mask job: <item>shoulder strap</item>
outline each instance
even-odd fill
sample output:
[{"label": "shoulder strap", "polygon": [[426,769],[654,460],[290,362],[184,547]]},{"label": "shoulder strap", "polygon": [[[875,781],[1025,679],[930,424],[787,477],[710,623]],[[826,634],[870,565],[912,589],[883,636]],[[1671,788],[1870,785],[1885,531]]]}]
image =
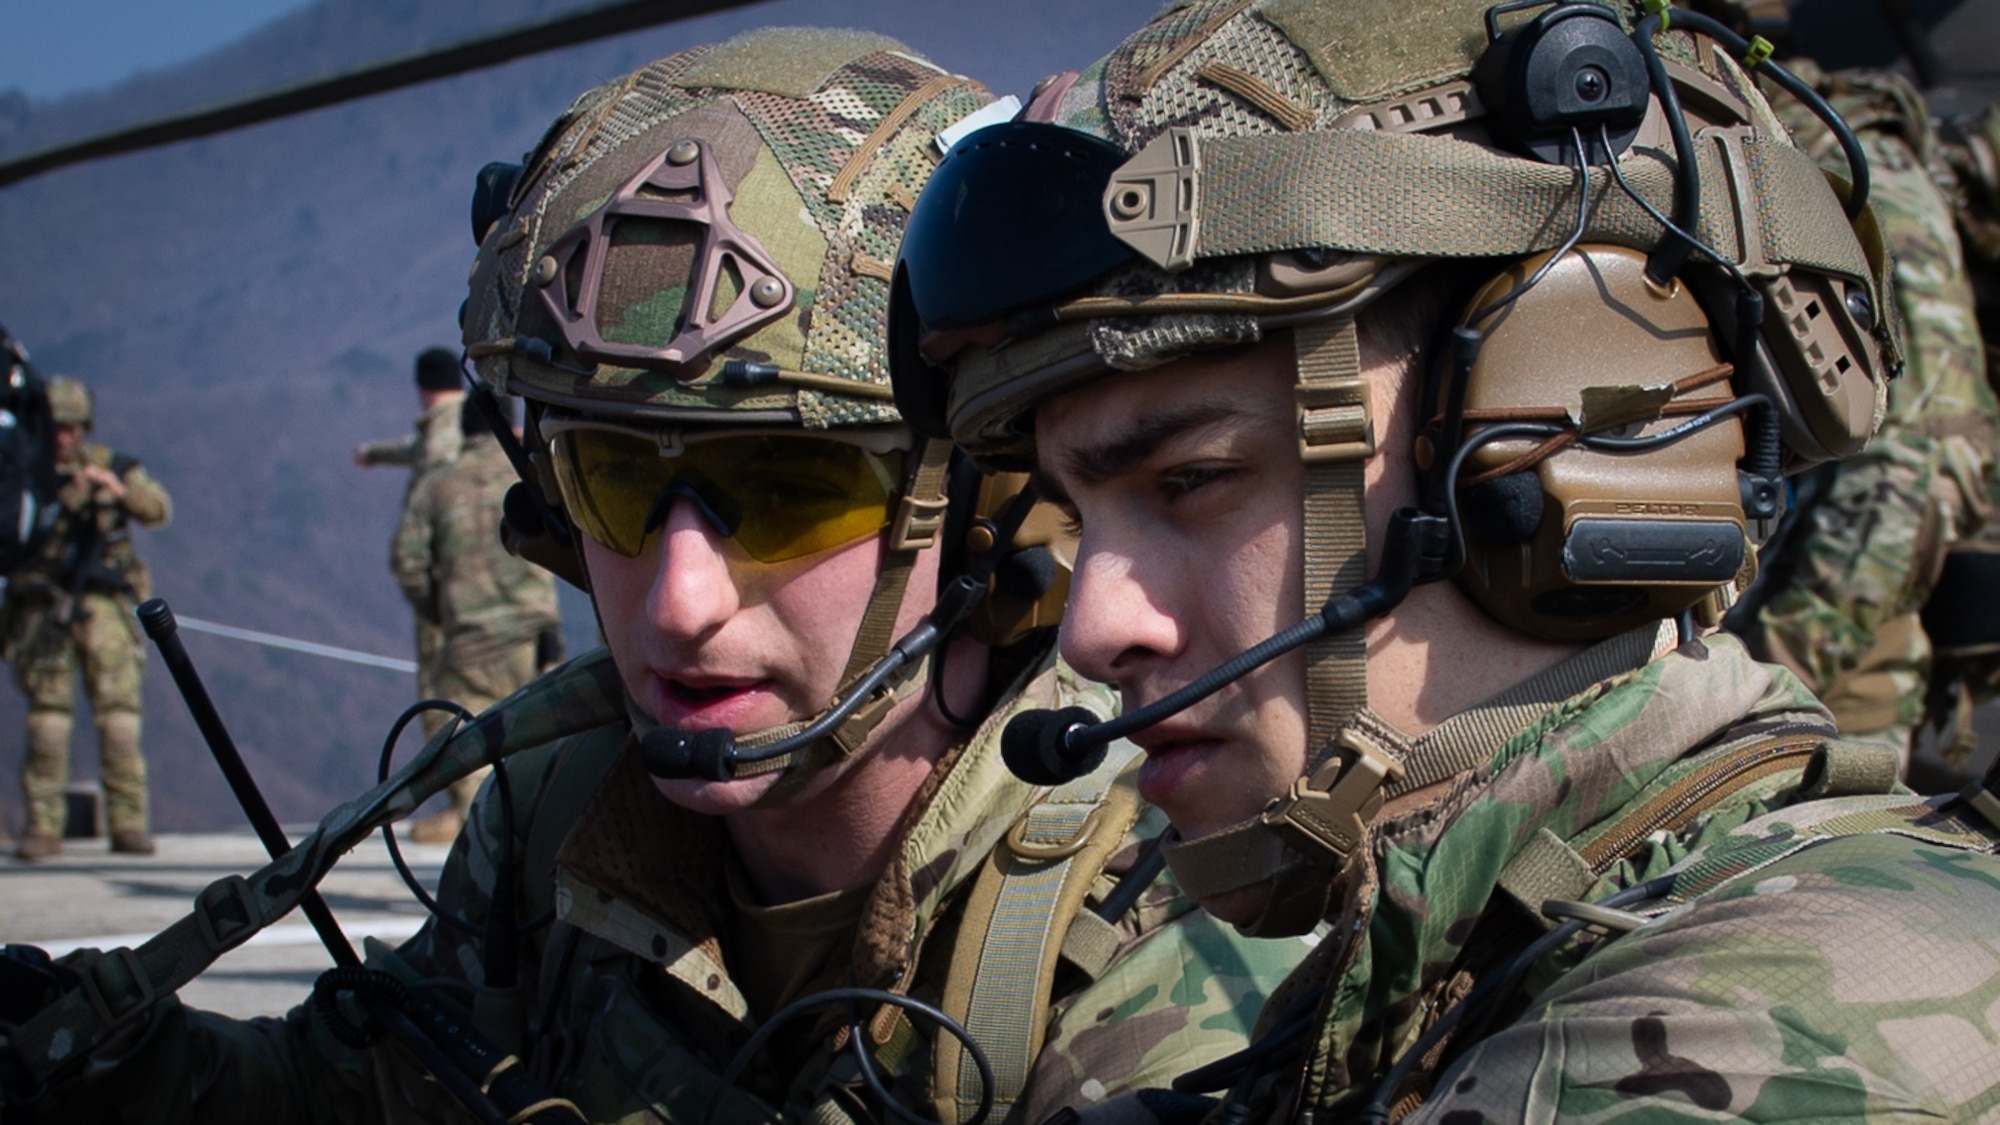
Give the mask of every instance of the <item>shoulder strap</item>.
[{"label": "shoulder strap", "polygon": [[1676,832],[1753,785],[1792,771],[1799,774],[1802,795],[1815,798],[1892,792],[1898,774],[1895,752],[1881,746],[1835,739],[1818,727],[1795,727],[1694,757],[1664,772],[1616,816],[1567,840],[1545,829],[1529,840],[1504,868],[1498,884],[1533,917],[1541,918],[1541,904],[1551,899],[1579,900],[1612,867],[1656,832]]},{"label": "shoulder strap", "polygon": [[[978,1040],[987,1055],[995,1080],[993,1119],[1004,1118],[1025,1086],[1045,1036],[1052,991],[1060,959],[1067,953],[1093,976],[1105,967],[1116,947],[1115,932],[1105,941],[1108,923],[1083,909],[1089,892],[1138,819],[1140,803],[1131,771],[1139,752],[1128,743],[1118,743],[1097,771],[1050,791],[1027,810],[987,858],[961,916],[940,1007]],[[934,1046],[934,1106],[943,1125],[958,1125],[976,1114],[981,1098],[981,1079],[972,1058],[955,1037],[940,1033]]]}]

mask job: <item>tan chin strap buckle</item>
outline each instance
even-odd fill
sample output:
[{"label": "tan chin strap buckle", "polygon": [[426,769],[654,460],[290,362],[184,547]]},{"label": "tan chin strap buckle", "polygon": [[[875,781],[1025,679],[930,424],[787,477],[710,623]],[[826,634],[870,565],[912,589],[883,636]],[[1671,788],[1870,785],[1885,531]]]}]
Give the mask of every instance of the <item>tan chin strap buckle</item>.
[{"label": "tan chin strap buckle", "polygon": [[1295,840],[1303,849],[1326,852],[1342,863],[1359,848],[1368,825],[1384,803],[1384,790],[1405,773],[1401,761],[1366,735],[1351,728],[1341,732],[1332,757],[1310,776],[1295,781],[1289,794],[1262,815],[1263,823]]}]

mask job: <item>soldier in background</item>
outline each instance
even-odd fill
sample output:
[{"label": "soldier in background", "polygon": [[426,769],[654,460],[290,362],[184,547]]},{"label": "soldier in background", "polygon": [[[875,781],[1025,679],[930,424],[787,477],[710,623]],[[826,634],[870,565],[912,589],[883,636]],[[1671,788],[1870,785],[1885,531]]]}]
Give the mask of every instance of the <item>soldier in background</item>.
[{"label": "soldier in background", "polygon": [[[1952,550],[1978,537],[1989,521],[1995,487],[2000,407],[1986,378],[1985,353],[1954,215],[1957,187],[1923,96],[1909,79],[1891,70],[1858,69],[1824,72],[1805,59],[1786,65],[1817,88],[1857,133],[1871,165],[1875,209],[1894,255],[1898,311],[1905,330],[1907,367],[1890,386],[1887,415],[1867,450],[1855,458],[1817,468],[1794,483],[1794,511],[1761,557],[1765,573],[1727,620],[1760,657],[1790,667],[1824,700],[1845,736],[1894,747],[1908,765],[1915,730],[1928,719],[1948,732],[1939,746],[1948,764],[1960,765],[1973,747],[1969,698],[1952,684],[1933,683],[1934,646],[1923,613]],[[1773,106],[1803,148],[1837,177],[1848,172],[1837,139],[1792,98],[1773,97]],[[1716,15],[1775,37],[1784,32],[1782,3],[1722,5]]]},{"label": "soldier in background", "polygon": [[16,683],[28,698],[27,749],[22,779],[30,822],[16,853],[24,860],[41,860],[60,853],[65,813],[64,790],[69,774],[69,744],[75,716],[75,683],[79,668],[98,734],[107,819],[113,852],[146,855],[156,850],[149,833],[146,769],[141,750],[141,676],[145,650],[133,608],[150,594],[150,580],[129,539],[129,521],[159,529],[171,518],[171,498],[135,459],[84,439],[92,424],[92,396],[78,380],[59,375],[49,380],[48,397],[54,429],[53,458],[61,483],[43,518],[51,521],[39,556],[9,577],[0,615],[0,637]]},{"label": "soldier in background", "polygon": [[[475,715],[522,686],[541,670],[540,637],[555,630],[558,618],[554,579],[549,573],[506,552],[499,529],[505,493],[518,478],[490,424],[499,405],[483,390],[477,396],[461,394],[452,429],[463,436],[456,458],[422,473],[410,490],[391,552],[391,567],[418,620],[436,630],[439,643],[425,696],[451,700]],[[448,843],[456,837],[487,770],[482,769],[452,784],[450,808],[411,825],[410,837],[418,843]],[[422,715],[427,734],[434,734],[450,717],[444,710],[430,710]]]},{"label": "soldier in background", "polygon": [[354,451],[355,465],[366,468],[385,465],[408,467],[413,471],[413,480],[429,468],[453,460],[461,449],[456,409],[466,391],[456,353],[440,346],[420,352],[415,361],[415,382],[422,411],[411,433],[400,438],[360,443]]},{"label": "soldier in background", "polygon": [[[421,352],[415,360],[415,381],[421,412],[411,433],[400,438],[360,443],[353,451],[357,467],[400,466],[411,469],[403,500],[405,512],[418,482],[431,469],[452,462],[460,452],[459,408],[467,392],[455,351],[434,346]],[[417,699],[437,698],[437,671],[442,635],[438,625],[420,612],[415,615]]]}]

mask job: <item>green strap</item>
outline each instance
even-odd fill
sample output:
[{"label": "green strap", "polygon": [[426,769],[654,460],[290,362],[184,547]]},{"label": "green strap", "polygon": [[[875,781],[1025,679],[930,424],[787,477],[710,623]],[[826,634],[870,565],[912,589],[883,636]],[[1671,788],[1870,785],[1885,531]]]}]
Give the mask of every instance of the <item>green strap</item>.
[{"label": "green strap", "polygon": [[1547,827],[1543,827],[1527,841],[1502,870],[1497,885],[1521,906],[1529,917],[1542,918],[1541,904],[1552,899],[1580,901],[1599,878],[1587,861]]},{"label": "green strap", "polygon": [[20,1061],[37,1082],[49,1082],[119,1030],[148,1014],[156,999],[170,995],[208,968],[218,958],[291,911],[343,855],[373,830],[409,815],[424,801],[483,764],[624,718],[622,686],[607,651],[596,649],[529,685],[446,738],[443,731],[392,779],[330,813],[309,837],[250,877],[230,875],[199,893],[193,912],[134,949],[117,948],[93,959],[83,971],[84,985],[55,1002],[9,1035]]}]

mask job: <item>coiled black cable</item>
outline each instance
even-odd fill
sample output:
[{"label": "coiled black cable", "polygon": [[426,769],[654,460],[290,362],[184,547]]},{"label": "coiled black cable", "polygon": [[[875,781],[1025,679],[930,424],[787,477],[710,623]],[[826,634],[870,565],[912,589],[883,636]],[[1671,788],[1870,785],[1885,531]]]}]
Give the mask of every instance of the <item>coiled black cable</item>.
[{"label": "coiled black cable", "polygon": [[[444,912],[433,896],[423,887],[400,850],[392,825],[383,825],[381,832],[393,865],[408,889],[431,916],[461,933],[478,935],[483,929],[466,919]],[[442,699],[426,699],[410,705],[393,723],[384,742],[378,762],[378,784],[388,779],[395,746],[409,723],[426,711],[441,710],[452,714],[454,723],[473,720],[473,714],[455,702]],[[512,880],[515,827],[511,788],[504,761],[491,761],[503,822],[502,854],[498,857],[502,880]],[[551,923],[555,913],[552,908],[517,929],[520,934],[531,933]]]},{"label": "coiled black cable", "polygon": [[357,1024],[340,1009],[337,996],[344,992],[377,996],[400,1009],[408,999],[408,990],[401,980],[382,970],[355,965],[333,967],[315,979],[311,1000],[312,1010],[336,1040],[353,1049],[365,1049],[380,1039],[383,1029],[370,1019]]}]

